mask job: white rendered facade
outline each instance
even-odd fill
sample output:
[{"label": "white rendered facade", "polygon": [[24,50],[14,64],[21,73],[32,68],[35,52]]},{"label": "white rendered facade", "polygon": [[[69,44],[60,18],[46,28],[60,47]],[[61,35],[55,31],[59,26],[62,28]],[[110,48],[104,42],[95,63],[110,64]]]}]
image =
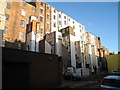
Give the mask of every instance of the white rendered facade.
[{"label": "white rendered facade", "polygon": [[[89,75],[89,71],[87,67],[87,70],[85,66],[84,55],[82,53],[85,53],[84,52],[84,40],[85,42],[84,37],[84,26],[67,15],[59,11],[52,7],[51,16],[51,20],[52,18],[51,22],[52,22],[51,26],[52,30],[51,28],[52,31],[50,32],[56,31],[56,54],[60,56],[62,52],[60,52],[61,48],[61,40],[57,38],[60,37],[61,37],[61,36],[60,32],[57,31],[63,28],[67,28],[65,27],[69,26],[73,27],[75,35],[76,36],[70,35],[70,40],[71,56],[71,63],[72,67],[73,67],[77,70],[75,72],[80,74],[79,75],[82,75],[80,73],[82,72],[80,71],[84,71],[83,74],[84,75]],[[81,57],[82,68],[77,68],[76,67],[76,62],[75,53],[76,55],[75,48],[75,44],[74,46],[75,41],[79,41],[80,43],[80,48],[82,48],[81,50],[81,54],[82,54],[81,56],[82,58]],[[71,68],[71,71],[74,72],[73,69]],[[54,24],[56,24],[56,27],[54,27]],[[70,67],[68,67],[69,68],[70,70]],[[82,70],[80,69],[84,69]]]}]

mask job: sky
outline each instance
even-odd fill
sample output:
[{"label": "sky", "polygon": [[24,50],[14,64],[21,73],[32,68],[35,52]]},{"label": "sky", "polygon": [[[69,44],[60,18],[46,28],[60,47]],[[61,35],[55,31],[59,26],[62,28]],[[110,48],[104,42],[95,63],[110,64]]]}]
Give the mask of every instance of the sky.
[{"label": "sky", "polygon": [[[69,16],[80,23],[84,25],[86,30],[92,34],[96,36],[101,38],[102,45],[106,48],[108,48],[110,52],[115,52],[117,55],[118,51],[118,3],[116,2],[46,2],[55,8],[61,11]],[[120,52],[120,47],[119,50]]]}]

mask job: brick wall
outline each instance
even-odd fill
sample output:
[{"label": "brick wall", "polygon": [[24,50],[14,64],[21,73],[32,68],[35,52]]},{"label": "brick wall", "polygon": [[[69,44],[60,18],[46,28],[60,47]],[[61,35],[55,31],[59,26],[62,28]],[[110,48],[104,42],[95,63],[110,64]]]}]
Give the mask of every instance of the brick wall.
[{"label": "brick wall", "polygon": [[[21,78],[20,82],[22,80],[26,82],[28,86],[24,86],[22,87],[29,88],[35,88],[46,87],[53,86],[53,87],[60,84],[61,80],[61,72],[62,72],[60,67],[61,63],[58,59],[58,56],[56,55],[46,54],[42,53],[38,53],[26,51],[13,49],[8,48],[4,48],[2,49],[3,55],[3,77],[4,75],[3,82],[3,87],[5,88],[9,88],[13,86],[14,86],[12,82],[16,81],[17,85],[19,86],[15,88],[20,88],[19,84],[22,85],[22,83],[20,84],[18,78]],[[18,81],[15,80],[13,76],[13,75],[17,77]],[[9,77],[8,81],[9,80],[13,80],[4,82],[6,81],[4,79]],[[25,79],[25,75],[27,75],[26,77]],[[23,73],[20,72],[23,71]],[[23,78],[21,77],[24,76]],[[14,79],[10,79],[11,78],[12,78]],[[10,82],[12,83],[7,83]],[[19,65],[20,67],[18,67]],[[19,70],[17,69],[19,68]],[[7,70],[8,69],[10,70]],[[24,69],[26,70],[23,70]],[[18,74],[19,73],[21,74]]]}]

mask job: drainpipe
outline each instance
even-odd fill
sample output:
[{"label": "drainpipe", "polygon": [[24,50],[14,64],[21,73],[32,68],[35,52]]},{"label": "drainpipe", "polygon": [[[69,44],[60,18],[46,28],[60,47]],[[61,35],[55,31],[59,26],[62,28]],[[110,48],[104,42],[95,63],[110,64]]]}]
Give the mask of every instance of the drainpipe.
[{"label": "drainpipe", "polygon": [[0,43],[0,90],[2,89],[2,30],[0,30],[0,40],[1,38]]}]

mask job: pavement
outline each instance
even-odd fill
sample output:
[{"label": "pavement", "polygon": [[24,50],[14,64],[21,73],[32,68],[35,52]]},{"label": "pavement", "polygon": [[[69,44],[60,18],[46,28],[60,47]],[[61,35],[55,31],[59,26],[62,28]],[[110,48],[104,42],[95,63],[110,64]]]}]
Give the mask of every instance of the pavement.
[{"label": "pavement", "polygon": [[60,86],[63,88],[77,88],[82,87],[83,89],[83,87],[88,85],[97,84],[99,82],[95,81],[64,81],[64,83]]},{"label": "pavement", "polygon": [[[96,85],[96,89],[99,85],[99,84],[103,77],[99,75],[94,75],[90,76],[86,76],[80,78],[82,79],[78,81],[67,80],[63,80],[62,83],[61,88],[83,88],[87,88],[89,86],[90,87],[91,86],[92,88],[92,85]],[[86,87],[86,86],[87,86],[87,87]]]}]

